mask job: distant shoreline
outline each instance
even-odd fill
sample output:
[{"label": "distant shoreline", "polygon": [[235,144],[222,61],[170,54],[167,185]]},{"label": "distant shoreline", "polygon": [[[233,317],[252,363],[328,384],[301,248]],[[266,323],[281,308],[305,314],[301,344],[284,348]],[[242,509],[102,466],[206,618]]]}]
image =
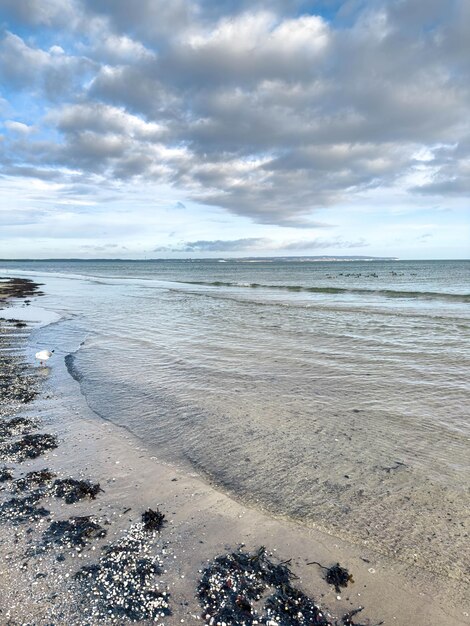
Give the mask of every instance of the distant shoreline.
[{"label": "distant shoreline", "polygon": [[229,262],[284,262],[288,263],[301,262],[323,263],[360,262],[388,262],[411,263],[428,262],[432,263],[453,262],[469,262],[470,258],[454,259],[408,259],[397,257],[351,256],[283,256],[261,257],[228,257],[220,255],[212,257],[197,257],[173,258],[167,257],[145,258],[136,259],[132,258],[78,258],[74,257],[66,258],[22,258],[0,259],[0,263],[42,263],[46,262],[101,263],[111,262],[140,263],[149,263],[156,262],[161,263],[174,262],[181,263],[218,262],[222,261]]},{"label": "distant shoreline", "polygon": [[48,258],[36,259],[32,258],[10,259],[0,259],[0,262],[108,262],[125,262],[134,263],[157,262],[193,262],[218,261],[223,260],[229,262],[273,262],[277,261],[288,262],[352,262],[356,261],[360,262],[371,261],[399,261],[404,260],[397,257],[354,256],[298,256],[234,257],[227,257],[222,255],[213,257],[201,257],[195,258],[191,257],[181,258],[160,258],[138,259],[116,258]]}]

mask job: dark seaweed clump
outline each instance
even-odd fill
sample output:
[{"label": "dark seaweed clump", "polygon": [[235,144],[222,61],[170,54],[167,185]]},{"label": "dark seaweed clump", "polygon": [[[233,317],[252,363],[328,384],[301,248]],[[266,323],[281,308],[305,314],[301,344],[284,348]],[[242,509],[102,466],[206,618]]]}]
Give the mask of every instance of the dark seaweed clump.
[{"label": "dark seaweed clump", "polygon": [[[353,622],[352,618],[364,609],[361,607],[359,608],[354,610],[343,616],[342,620],[343,626],[369,626],[365,624],[360,624],[356,622]],[[376,626],[381,626],[385,623],[382,621],[376,624],[374,625]]]},{"label": "dark seaweed clump", "polygon": [[42,547],[46,548],[52,545],[57,545],[69,547],[83,547],[91,539],[104,537],[107,531],[97,522],[93,520],[90,516],[76,516],[66,520],[53,521],[43,535]]},{"label": "dark seaweed clump", "polygon": [[79,480],[71,478],[67,478],[65,479],[59,479],[54,482],[53,489],[54,496],[64,499],[67,504],[75,503],[87,497],[94,500],[101,490],[99,483],[94,484],[89,481]]},{"label": "dark seaweed clump", "polygon": [[11,469],[6,467],[2,467],[1,469],[0,467],[0,483],[2,483],[11,480],[13,477],[13,473]]},{"label": "dark seaweed clump", "polygon": [[348,570],[342,567],[338,563],[327,570],[327,573],[325,578],[328,584],[334,585],[336,592],[340,592],[340,587],[347,587],[348,582],[353,582],[352,575],[348,571]]},{"label": "dark seaweed clump", "polygon": [[142,514],[142,521],[144,525],[144,529],[150,531],[160,531],[163,526],[165,522],[165,515],[158,510],[155,511],[151,509],[149,509]]},{"label": "dark seaweed clump", "polygon": [[156,621],[170,613],[168,592],[159,590],[154,577],[162,573],[161,564],[156,556],[142,556],[148,551],[147,534],[142,524],[135,524],[127,532],[122,539],[104,548],[99,563],[81,568],[75,576],[83,585],[88,599],[91,604],[91,623],[99,623],[105,618],[117,620],[129,620],[133,621],[148,620]]},{"label": "dark seaweed clump", "polygon": [[8,421],[0,422],[0,437],[8,437],[20,435],[24,434],[32,430],[37,424],[35,421],[28,418],[22,417],[14,417]]},{"label": "dark seaweed clump", "polygon": [[315,561],[308,563],[309,566],[313,564],[317,565],[326,571],[325,579],[328,584],[334,585],[336,591],[338,594],[341,590],[340,587],[347,587],[349,582],[353,583],[354,581],[352,576],[346,568],[341,567],[339,563],[337,563],[331,567],[326,567]]},{"label": "dark seaweed clump", "polygon": [[33,376],[28,373],[28,367],[18,362],[18,360],[10,355],[3,355],[0,359],[0,400],[6,404],[19,402],[24,404],[32,401],[38,394]]},{"label": "dark seaweed clump", "polygon": [[5,521],[9,521],[13,523],[31,522],[36,521],[43,517],[47,517],[51,512],[41,506],[36,506],[43,495],[39,493],[34,493],[22,498],[14,497],[0,505],[0,520]]},{"label": "dark seaweed clump", "polygon": [[36,434],[28,434],[23,437],[19,441],[3,444],[0,450],[0,454],[4,457],[16,462],[21,462],[29,458],[31,459],[36,458],[48,450],[54,449],[58,446],[57,437],[46,433],[40,433]]},{"label": "dark seaweed clump", "polygon": [[42,470],[29,472],[23,477],[16,480],[14,484],[16,490],[21,491],[25,491],[30,489],[33,487],[42,487],[51,481],[55,477],[54,473],[47,469]]},{"label": "dark seaweed clump", "polygon": [[10,297],[21,298],[25,298],[29,296],[35,296],[44,295],[43,292],[39,291],[40,284],[30,279],[13,277],[1,277],[2,284],[7,285],[8,295]]},{"label": "dark seaweed clump", "polygon": [[262,548],[253,554],[240,551],[217,557],[204,571],[198,587],[198,597],[202,607],[204,618],[211,623],[220,623],[224,622],[228,625],[244,625],[276,623],[285,626],[332,626],[324,614],[311,598],[291,585],[293,575],[286,563],[275,563],[266,555],[266,551]]}]

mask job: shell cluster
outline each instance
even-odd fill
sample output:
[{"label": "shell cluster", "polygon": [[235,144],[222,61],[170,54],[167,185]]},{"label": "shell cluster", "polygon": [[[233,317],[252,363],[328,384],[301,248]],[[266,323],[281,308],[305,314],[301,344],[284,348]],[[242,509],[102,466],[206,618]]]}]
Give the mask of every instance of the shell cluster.
[{"label": "shell cluster", "polygon": [[161,590],[155,578],[162,573],[160,558],[152,554],[149,539],[153,534],[146,531],[143,523],[136,523],[129,528],[122,538],[105,547],[98,563],[83,567],[75,576],[82,584],[89,598],[88,616],[92,623],[100,623],[104,618],[121,624],[124,619],[134,622],[146,619],[157,622],[170,613],[170,595],[166,589]]}]

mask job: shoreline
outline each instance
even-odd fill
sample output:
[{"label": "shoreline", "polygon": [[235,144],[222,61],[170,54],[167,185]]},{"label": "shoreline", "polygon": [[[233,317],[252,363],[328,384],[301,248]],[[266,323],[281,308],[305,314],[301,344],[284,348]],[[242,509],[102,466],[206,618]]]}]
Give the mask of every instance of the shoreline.
[{"label": "shoreline", "polygon": [[[188,473],[156,458],[142,442],[125,430],[94,416],[78,390],[78,383],[70,378],[64,388],[55,388],[56,370],[66,366],[57,359],[51,368],[31,368],[16,354],[17,364],[31,381],[31,387],[38,385],[44,391],[15,411],[5,404],[3,413],[28,419],[41,417],[42,431],[58,437],[58,446],[35,459],[5,464],[13,469],[14,480],[25,473],[47,468],[61,479],[68,477],[99,483],[104,492],[97,493],[96,499],[84,499],[74,504],[66,504],[47,492],[40,500],[52,513],[48,516],[52,521],[91,514],[107,532],[107,539],[95,537],[79,551],[59,548],[29,559],[26,569],[19,569],[25,550],[38,543],[51,521],[45,516],[33,523],[33,532],[28,532],[28,521],[12,526],[9,522],[1,521],[0,569],[3,573],[0,585],[0,608],[11,624],[47,624],[54,618],[54,624],[108,623],[103,621],[83,621],[76,613],[84,600],[80,587],[68,581],[83,563],[97,563],[101,545],[124,537],[131,526],[139,524],[141,513],[149,508],[162,511],[168,520],[161,532],[147,536],[146,547],[161,563],[162,573],[154,578],[160,590],[169,590],[172,615],[161,619],[160,623],[170,626],[182,621],[203,623],[202,610],[195,595],[203,570],[210,560],[234,550],[243,543],[252,554],[264,544],[277,562],[293,559],[289,567],[299,579],[292,582],[332,614],[331,623],[363,605],[364,611],[351,618],[350,624],[370,624],[457,625],[469,622],[458,602],[460,592],[454,589],[455,581],[439,578],[395,562],[361,546],[354,546],[325,533],[274,517],[240,503],[214,488],[195,473]],[[338,562],[352,573],[355,580],[339,593],[325,582],[321,568],[306,564],[313,560],[330,566]],[[15,337],[13,322],[0,322],[2,326],[2,344],[11,336],[10,348],[17,350],[20,342],[26,343],[27,328],[22,338]],[[12,495],[7,480],[1,494],[2,502]],[[57,561],[57,552],[66,553],[63,561]],[[41,372],[48,380],[38,383]],[[110,619],[109,623],[128,623],[123,621]]]}]

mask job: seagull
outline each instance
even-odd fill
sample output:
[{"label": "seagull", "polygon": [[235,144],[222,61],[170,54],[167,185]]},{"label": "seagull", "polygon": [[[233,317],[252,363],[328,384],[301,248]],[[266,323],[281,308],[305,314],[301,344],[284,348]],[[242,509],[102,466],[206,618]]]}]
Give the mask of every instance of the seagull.
[{"label": "seagull", "polygon": [[41,350],[35,354],[35,358],[39,360],[41,366],[43,363],[43,361],[47,361],[52,355],[54,352],[54,350],[51,351],[47,350]]}]

